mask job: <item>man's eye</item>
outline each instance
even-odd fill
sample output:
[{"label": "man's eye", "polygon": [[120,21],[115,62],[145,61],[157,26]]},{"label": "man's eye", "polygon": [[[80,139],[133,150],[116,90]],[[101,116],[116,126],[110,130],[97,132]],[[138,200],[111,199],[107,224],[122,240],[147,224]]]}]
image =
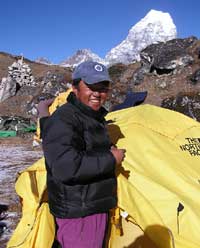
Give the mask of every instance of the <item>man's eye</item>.
[{"label": "man's eye", "polygon": [[93,88],[90,90],[95,91],[102,92],[106,92],[110,89],[108,88]]}]

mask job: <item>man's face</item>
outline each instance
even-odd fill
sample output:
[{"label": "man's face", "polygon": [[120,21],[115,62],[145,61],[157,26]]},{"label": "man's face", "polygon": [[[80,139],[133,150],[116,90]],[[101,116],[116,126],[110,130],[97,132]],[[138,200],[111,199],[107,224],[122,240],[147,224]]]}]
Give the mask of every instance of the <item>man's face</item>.
[{"label": "man's face", "polygon": [[73,87],[73,91],[78,99],[84,104],[92,108],[93,110],[98,111],[102,105],[103,105],[107,98],[109,90],[109,82],[100,82],[95,84],[89,85],[85,83],[85,82],[81,80],[78,86],[78,88]]}]

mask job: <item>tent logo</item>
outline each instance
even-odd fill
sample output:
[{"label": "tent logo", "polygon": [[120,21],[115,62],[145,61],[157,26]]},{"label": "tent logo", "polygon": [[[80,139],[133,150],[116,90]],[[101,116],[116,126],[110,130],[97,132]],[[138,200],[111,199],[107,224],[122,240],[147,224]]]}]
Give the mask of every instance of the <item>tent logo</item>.
[{"label": "tent logo", "polygon": [[180,149],[183,151],[187,151],[189,152],[191,156],[200,156],[200,138],[185,138],[186,142],[186,144],[180,146]]}]

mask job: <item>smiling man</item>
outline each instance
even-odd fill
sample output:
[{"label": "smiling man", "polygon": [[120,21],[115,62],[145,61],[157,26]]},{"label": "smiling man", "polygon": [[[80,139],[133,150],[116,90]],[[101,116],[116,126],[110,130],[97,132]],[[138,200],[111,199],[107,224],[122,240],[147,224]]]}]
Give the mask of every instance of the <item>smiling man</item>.
[{"label": "smiling man", "polygon": [[105,233],[109,209],[114,208],[117,202],[116,187],[115,166],[123,161],[126,151],[112,146],[108,135],[105,120],[104,118],[107,112],[102,106],[107,98],[111,81],[106,67],[98,62],[88,61],[80,64],[75,70],[72,76],[73,80],[73,90],[67,98],[67,103],[58,108],[44,123],[42,127],[42,135],[43,147],[47,172],[47,179],[48,199],[51,213],[55,216],[58,227],[57,236],[58,240],[63,248],[101,248],[105,237]]}]

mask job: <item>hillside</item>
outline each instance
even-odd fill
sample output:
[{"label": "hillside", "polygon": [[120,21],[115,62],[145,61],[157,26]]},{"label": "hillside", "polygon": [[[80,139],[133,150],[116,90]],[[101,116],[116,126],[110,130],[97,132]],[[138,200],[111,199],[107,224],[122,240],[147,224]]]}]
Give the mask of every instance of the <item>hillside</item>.
[{"label": "hillside", "polygon": [[[165,107],[179,111],[195,119],[200,120],[199,108],[200,90],[200,41],[194,37],[189,37],[185,39],[176,39],[151,45],[140,52],[141,61],[126,65],[124,64],[116,64],[108,68],[113,82],[112,89],[107,106],[110,111],[113,106],[124,101],[127,91],[140,92],[147,91],[147,96],[144,103]],[[29,65],[35,80],[35,85],[21,85],[15,94],[0,103],[0,116],[20,115],[24,117],[33,118],[33,109],[38,102],[38,98],[42,95],[51,96],[66,90],[71,79],[71,75],[72,69],[55,65],[48,65],[33,62],[24,58],[23,62]],[[20,57],[0,53],[0,78],[4,77],[8,75],[8,67]]]}]

